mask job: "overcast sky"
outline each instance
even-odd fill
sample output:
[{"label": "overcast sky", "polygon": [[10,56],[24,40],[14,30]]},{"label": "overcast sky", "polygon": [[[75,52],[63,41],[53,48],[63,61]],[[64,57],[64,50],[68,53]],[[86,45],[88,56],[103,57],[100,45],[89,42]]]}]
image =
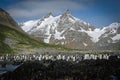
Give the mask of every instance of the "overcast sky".
[{"label": "overcast sky", "polygon": [[46,15],[47,13],[52,12],[54,16],[56,16],[63,13],[65,10],[69,9],[72,15],[84,21],[88,22],[97,27],[101,27],[106,26],[114,22],[120,22],[120,0],[0,0],[0,7],[4,9],[8,12],[9,12],[12,17],[18,22],[20,23],[29,20],[34,19],[38,19]]}]

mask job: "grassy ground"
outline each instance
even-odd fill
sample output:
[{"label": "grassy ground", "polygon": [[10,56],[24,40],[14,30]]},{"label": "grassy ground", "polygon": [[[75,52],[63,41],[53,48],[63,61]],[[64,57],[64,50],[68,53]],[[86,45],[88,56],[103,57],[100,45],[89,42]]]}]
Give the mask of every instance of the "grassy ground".
[{"label": "grassy ground", "polygon": [[[11,28],[11,27],[0,24],[0,54],[7,53],[11,53],[15,52],[20,49],[26,49],[41,48],[52,48],[60,50],[72,50],[59,45],[55,46],[56,45],[50,45],[38,40],[33,37],[29,35],[24,32]],[[5,41],[6,38],[9,38],[7,39],[14,40],[10,43],[9,42],[9,40],[7,44]],[[11,44],[12,45],[10,45],[8,44]],[[13,42],[13,45],[12,43]]]}]

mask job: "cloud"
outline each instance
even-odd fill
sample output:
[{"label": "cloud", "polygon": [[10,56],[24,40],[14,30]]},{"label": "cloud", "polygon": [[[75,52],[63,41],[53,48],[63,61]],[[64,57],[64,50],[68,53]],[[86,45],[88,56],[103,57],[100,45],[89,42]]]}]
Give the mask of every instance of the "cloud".
[{"label": "cloud", "polygon": [[77,10],[82,9],[83,6],[81,4],[74,1],[68,0],[43,0],[45,1],[39,0],[25,0],[24,2],[24,0],[20,2],[13,5],[11,5],[9,6],[7,11],[11,14],[12,17],[17,18],[24,18],[22,17],[26,18],[30,18],[40,16],[42,16],[50,12],[54,13],[56,16],[56,14],[60,14],[62,12],[67,9],[73,10]]}]

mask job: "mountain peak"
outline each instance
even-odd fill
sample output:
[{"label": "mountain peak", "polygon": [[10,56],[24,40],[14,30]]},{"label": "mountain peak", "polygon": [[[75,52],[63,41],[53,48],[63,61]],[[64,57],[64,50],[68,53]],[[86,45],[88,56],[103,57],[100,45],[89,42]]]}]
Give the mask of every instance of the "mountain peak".
[{"label": "mountain peak", "polygon": [[8,13],[4,10],[1,8],[0,9],[0,24],[8,25],[13,26],[17,26],[17,24],[12,18],[9,14],[10,13]]},{"label": "mountain peak", "polygon": [[116,22],[113,23],[109,25],[112,26],[119,26],[120,24],[120,23]]},{"label": "mountain peak", "polygon": [[108,26],[109,29],[116,29],[120,27],[120,23],[116,22],[113,23]]},{"label": "mountain peak", "polygon": [[75,19],[75,17],[71,15],[70,11],[68,9],[61,15],[61,19],[65,19],[74,21]]},{"label": "mountain peak", "polygon": [[63,14],[63,15],[68,16],[66,15],[71,15],[70,12],[71,11],[67,9]]},{"label": "mountain peak", "polygon": [[63,13],[66,14],[70,14],[70,10],[68,9]]},{"label": "mountain peak", "polygon": [[9,15],[6,11],[1,8],[0,9],[0,13],[4,13],[3,12],[8,15]]},{"label": "mountain peak", "polygon": [[9,13],[4,10],[5,9],[0,8],[0,24],[8,26],[19,31],[23,31],[14,20],[10,15]]},{"label": "mountain peak", "polygon": [[53,16],[51,12],[50,12],[45,16],[43,17],[45,18],[49,18],[47,17]]}]

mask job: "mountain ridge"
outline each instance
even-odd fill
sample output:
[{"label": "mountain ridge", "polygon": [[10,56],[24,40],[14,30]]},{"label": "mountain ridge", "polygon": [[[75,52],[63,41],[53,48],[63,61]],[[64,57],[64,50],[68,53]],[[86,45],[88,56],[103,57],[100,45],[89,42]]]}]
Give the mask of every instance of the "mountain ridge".
[{"label": "mountain ridge", "polygon": [[[25,31],[29,34],[34,36],[38,38],[46,43],[57,45],[59,44],[61,45],[65,45],[67,47],[77,49],[103,49],[105,48],[100,48],[102,44],[103,46],[104,44],[104,43],[110,46],[109,44],[113,45],[115,43],[120,43],[120,37],[119,39],[120,34],[119,29],[120,31],[120,23],[113,23],[110,25],[106,27],[100,28],[96,28],[89,23],[86,22],[71,15],[71,13],[67,10],[62,14],[54,17],[50,12],[47,16],[46,16],[40,19],[34,21],[30,21],[23,23],[21,27]],[[116,49],[120,49],[119,47]],[[107,40],[109,43],[108,42],[106,43]],[[119,46],[118,44],[117,46]],[[105,46],[107,47],[109,46]],[[111,47],[110,49],[112,49]]]}]

